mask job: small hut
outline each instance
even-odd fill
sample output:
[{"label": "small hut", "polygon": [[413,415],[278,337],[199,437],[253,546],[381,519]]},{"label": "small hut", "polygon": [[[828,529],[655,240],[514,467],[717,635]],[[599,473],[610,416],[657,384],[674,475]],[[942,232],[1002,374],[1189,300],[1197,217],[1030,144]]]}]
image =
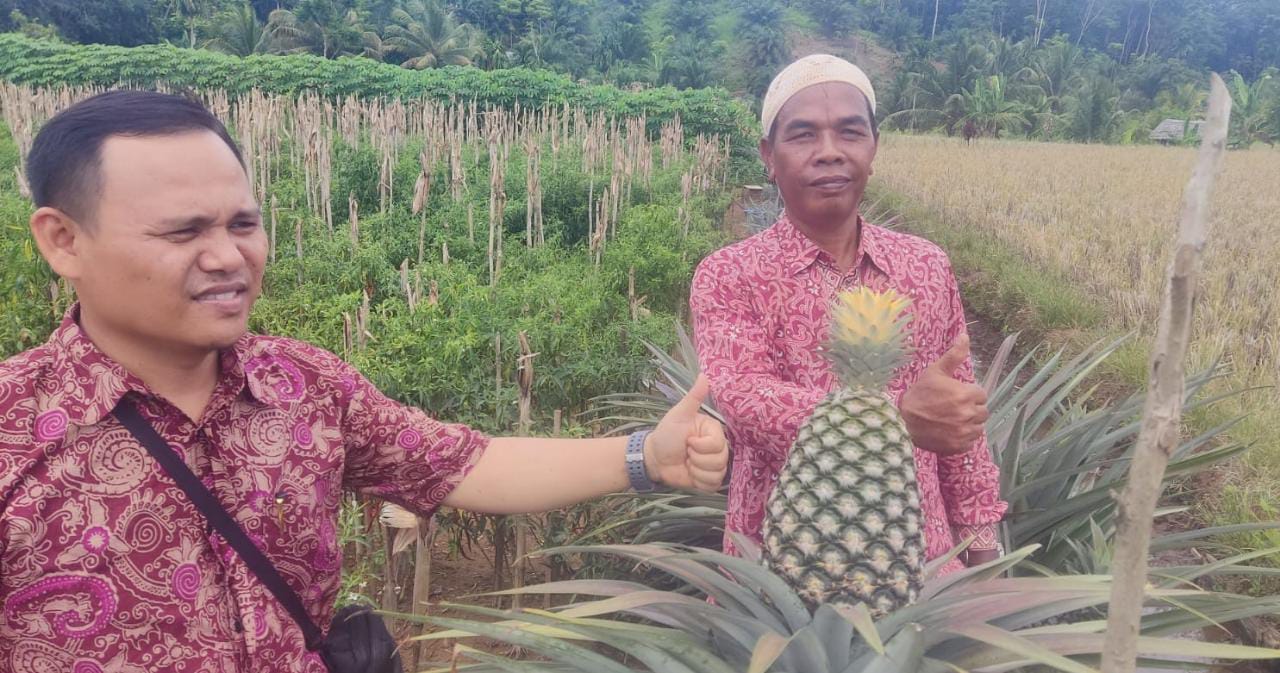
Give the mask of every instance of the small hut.
[{"label": "small hut", "polygon": [[[1149,139],[1162,144],[1174,144],[1190,138],[1197,138],[1204,121],[1189,121],[1171,118],[1163,120],[1149,135]],[[1186,128],[1189,123],[1190,129]]]}]

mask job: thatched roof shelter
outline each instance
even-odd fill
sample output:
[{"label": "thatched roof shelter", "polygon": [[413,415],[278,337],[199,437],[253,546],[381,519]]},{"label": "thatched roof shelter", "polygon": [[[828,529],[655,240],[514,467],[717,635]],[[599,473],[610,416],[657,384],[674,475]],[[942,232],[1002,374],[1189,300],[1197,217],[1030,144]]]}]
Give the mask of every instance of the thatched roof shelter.
[{"label": "thatched roof shelter", "polygon": [[[1187,137],[1187,121],[1173,118],[1162,121],[1150,134],[1148,138],[1154,141],[1164,143],[1173,143],[1180,142]],[[1190,121],[1190,137],[1198,137],[1203,121]]]}]

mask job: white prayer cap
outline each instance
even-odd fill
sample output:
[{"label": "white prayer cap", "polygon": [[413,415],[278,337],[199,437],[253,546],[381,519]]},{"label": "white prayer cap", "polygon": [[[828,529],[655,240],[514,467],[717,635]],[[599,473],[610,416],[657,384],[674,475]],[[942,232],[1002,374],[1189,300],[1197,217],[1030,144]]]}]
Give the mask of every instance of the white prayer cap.
[{"label": "white prayer cap", "polygon": [[792,97],[807,87],[826,82],[841,82],[851,84],[862,92],[869,102],[871,113],[875,114],[876,102],[874,90],[869,79],[862,69],[846,60],[827,54],[814,54],[797,60],[782,70],[773,80],[764,98],[761,121],[764,135],[768,135],[778,112]]}]

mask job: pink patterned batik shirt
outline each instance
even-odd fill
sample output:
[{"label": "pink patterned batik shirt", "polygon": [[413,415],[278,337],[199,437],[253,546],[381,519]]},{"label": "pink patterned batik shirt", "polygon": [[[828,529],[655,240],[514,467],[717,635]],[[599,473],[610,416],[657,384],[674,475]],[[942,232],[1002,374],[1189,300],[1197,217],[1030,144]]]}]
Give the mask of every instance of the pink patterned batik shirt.
[{"label": "pink patterned batik shirt", "polygon": [[[945,252],[925,240],[863,223],[859,249],[852,269],[844,274],[835,267],[832,258],[798,230],[785,215],[775,225],[755,236],[715,252],[702,261],[692,282],[691,305],[696,342],[702,367],[710,379],[714,401],[726,418],[733,456],[726,529],[760,541],[766,504],[799,428],[837,383],[821,350],[828,331],[828,309],[838,291],[864,285],[876,290],[894,289],[911,298],[909,330],[915,355],[890,384],[888,392],[896,404],[927,366],[941,357],[967,327],[955,279]],[[999,475],[983,437],[966,454],[947,457],[916,448],[915,457],[924,518],[928,559],[941,557],[967,536],[975,536],[974,549],[996,548],[996,527],[1007,507],[999,496]],[[972,362],[966,362],[960,375],[972,382]],[[726,550],[735,551],[727,534]],[[959,568],[955,560],[945,570]]]},{"label": "pink patterned batik shirt", "polygon": [[290,339],[248,335],[220,355],[220,378],[204,417],[195,423],[96,348],[78,326],[74,308],[46,344],[0,363],[0,670],[8,673],[291,672],[326,670],[319,657],[306,651],[302,631],[149,454],[110,413],[126,395],[213,492],[303,600],[316,624],[328,629],[343,567],[336,522],[343,490],[354,489],[423,512],[433,512],[481,455],[488,438],[464,426],[444,424],[387,398],[347,363],[318,348]]}]

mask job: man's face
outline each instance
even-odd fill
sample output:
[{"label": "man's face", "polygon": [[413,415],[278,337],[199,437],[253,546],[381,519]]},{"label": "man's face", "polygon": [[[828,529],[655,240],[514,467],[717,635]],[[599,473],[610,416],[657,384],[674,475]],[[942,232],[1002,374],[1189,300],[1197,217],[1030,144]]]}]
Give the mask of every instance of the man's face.
[{"label": "man's face", "polygon": [[873,134],[868,100],[856,87],[845,83],[830,82],[807,87],[786,102],[775,117],[772,137],[761,140],[760,148],[762,159],[782,194],[788,214],[806,224],[816,227],[842,225],[852,216],[862,198],[876,152],[877,142]]},{"label": "man's face", "polygon": [[229,347],[246,331],[250,308],[260,293],[267,246],[260,213],[245,173],[229,147],[213,132],[200,131],[168,136],[108,138],[101,148],[98,199],[75,246],[82,261],[75,284],[82,308],[82,318],[116,339],[177,353],[202,353]]}]

